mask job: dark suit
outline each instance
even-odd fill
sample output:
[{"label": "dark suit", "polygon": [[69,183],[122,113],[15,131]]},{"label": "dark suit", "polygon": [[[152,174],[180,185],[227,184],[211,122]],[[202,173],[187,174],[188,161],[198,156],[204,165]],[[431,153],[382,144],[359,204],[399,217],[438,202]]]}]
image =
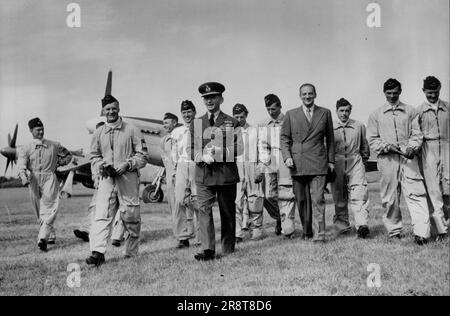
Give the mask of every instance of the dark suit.
[{"label": "dark suit", "polygon": [[291,169],[291,175],[293,179],[293,186],[303,227],[303,233],[307,236],[322,240],[325,235],[325,210],[324,189],[326,184],[325,180],[328,169],[328,163],[334,163],[335,159],[334,138],[334,134],[331,113],[329,110],[315,105],[313,115],[309,123],[304,112],[302,106],[287,112],[282,126],[280,138],[281,142],[281,148],[284,161],[292,157],[295,167]]},{"label": "dark suit", "polygon": [[[195,177],[197,186],[197,198],[199,206],[199,231],[201,244],[203,250],[211,250],[215,251],[215,233],[212,208],[215,198],[217,198],[219,206],[221,221],[221,233],[222,251],[225,253],[230,253],[234,251],[235,243],[235,219],[236,213],[235,209],[236,189],[236,185],[240,180],[237,166],[235,160],[236,156],[242,154],[243,147],[239,124],[233,117],[220,112],[216,120],[213,128],[211,129],[207,113],[199,118],[194,120],[190,127],[191,137],[191,146],[190,150],[191,157],[196,163]],[[209,165],[201,161],[203,150],[211,143],[222,149],[214,155],[215,162]],[[228,125],[228,132],[223,129]]]}]

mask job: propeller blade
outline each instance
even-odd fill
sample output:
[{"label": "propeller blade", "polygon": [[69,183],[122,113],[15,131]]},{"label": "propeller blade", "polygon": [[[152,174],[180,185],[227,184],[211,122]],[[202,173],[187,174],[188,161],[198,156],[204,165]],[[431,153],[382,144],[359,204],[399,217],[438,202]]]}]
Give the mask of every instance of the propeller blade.
[{"label": "propeller blade", "polygon": [[16,124],[15,128],[14,133],[11,144],[10,143],[10,147],[14,148],[16,147],[16,143],[18,130],[18,124]]},{"label": "propeller blade", "polygon": [[11,147],[11,137],[9,133],[8,134],[8,146]]},{"label": "propeller blade", "polygon": [[11,160],[8,158],[7,160],[7,164],[5,170],[5,176],[7,171]]},{"label": "propeller blade", "polygon": [[105,96],[107,95],[111,95],[112,87],[112,72],[111,69],[108,73],[107,82],[105,92]]}]

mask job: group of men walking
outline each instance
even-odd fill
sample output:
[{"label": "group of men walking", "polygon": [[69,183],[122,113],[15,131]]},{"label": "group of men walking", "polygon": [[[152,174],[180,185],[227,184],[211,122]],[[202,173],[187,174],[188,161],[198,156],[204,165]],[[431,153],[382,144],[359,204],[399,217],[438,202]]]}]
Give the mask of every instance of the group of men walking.
[{"label": "group of men walking", "polygon": [[[176,248],[188,248],[192,238],[202,249],[194,256],[196,260],[205,261],[216,258],[215,233],[212,209],[214,202],[218,201],[220,216],[222,253],[226,254],[234,252],[236,242],[242,242],[248,230],[253,241],[263,238],[263,209],[276,221],[275,233],[292,239],[294,231],[295,208],[299,211],[304,239],[319,242],[326,241],[325,204],[324,192],[329,181],[335,205],[334,226],[338,233],[348,233],[351,229],[348,206],[352,210],[358,237],[365,238],[369,236],[369,199],[365,165],[370,156],[370,149],[376,154],[381,175],[380,192],[384,212],[383,221],[390,238],[403,238],[399,198],[402,191],[411,217],[415,242],[420,245],[427,243],[431,236],[431,227],[435,230],[436,239],[446,239],[450,204],[449,131],[449,104],[439,99],[441,84],[437,78],[429,76],[424,80],[423,91],[427,100],[416,109],[399,101],[401,83],[394,79],[387,80],[382,88],[387,102],[371,114],[367,126],[350,118],[352,104],[343,97],[336,102],[337,123],[333,124],[331,111],[314,103],[317,95],[316,87],[310,83],[302,84],[299,89],[301,105],[283,114],[281,101],[278,96],[269,93],[264,99],[269,118],[257,126],[250,126],[247,121],[248,109],[244,104],[235,104],[232,117],[220,111],[225,87],[216,81],[200,85],[199,90],[207,110],[203,116],[196,118],[196,108],[190,100],[182,101],[180,111],[185,124],[179,124],[176,114],[166,113],[162,123],[168,134],[161,139],[161,155],[165,166],[168,202],[172,214],[174,235],[178,242]],[[139,130],[121,119],[119,102],[109,94],[101,101],[107,122],[95,131],[91,145],[91,164],[98,188],[89,236],[91,254],[85,262],[95,265],[102,265],[114,217],[122,224],[126,233],[125,257],[137,256],[140,231],[139,186],[139,170],[148,162],[145,142]],[[44,139],[42,123],[32,119],[29,125],[34,138],[33,142],[23,148],[19,157],[19,173],[24,183],[29,183],[33,201],[41,201],[39,215],[41,226],[38,243],[41,250],[47,250],[56,213],[58,197],[52,183],[56,166],[70,159],[70,154],[58,144]],[[38,134],[35,128],[42,128],[42,133]],[[111,198],[117,201],[112,208]]]}]

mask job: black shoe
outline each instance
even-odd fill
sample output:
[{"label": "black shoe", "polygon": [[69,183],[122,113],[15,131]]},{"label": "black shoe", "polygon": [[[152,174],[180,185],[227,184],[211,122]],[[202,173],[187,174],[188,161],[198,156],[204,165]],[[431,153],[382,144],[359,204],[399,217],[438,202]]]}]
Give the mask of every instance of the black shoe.
[{"label": "black shoe", "polygon": [[38,246],[41,251],[46,252],[47,250],[47,241],[44,239],[40,239],[38,243]]},{"label": "black shoe", "polygon": [[198,253],[193,257],[198,261],[205,261],[214,260],[215,258],[215,251],[211,250],[206,250],[200,253]]},{"label": "black shoe", "polygon": [[89,265],[94,265],[98,267],[99,266],[105,262],[104,254],[98,253],[100,252],[93,251],[91,256],[86,259],[86,263]]},{"label": "black shoe", "polygon": [[435,241],[437,242],[441,242],[446,240],[448,238],[448,234],[446,233],[442,234],[440,234],[435,237]]},{"label": "black shoe", "polygon": [[235,240],[236,243],[242,243],[243,242],[243,238],[241,237],[236,237]]},{"label": "black shoe", "polygon": [[275,233],[277,235],[281,235],[282,229],[281,224],[281,220],[280,220],[276,222]]},{"label": "black shoe", "polygon": [[294,237],[294,233],[289,233],[291,234],[284,235],[285,239],[293,239]]},{"label": "black shoe", "polygon": [[427,244],[428,242],[428,240],[426,238],[415,235],[414,237],[414,241],[416,244],[421,246]]},{"label": "black shoe", "polygon": [[302,239],[307,240],[309,240],[313,238],[313,234],[302,234]]},{"label": "black shoe", "polygon": [[85,242],[89,242],[89,233],[85,231],[82,231],[77,229],[73,231],[74,235],[78,238],[84,241]]},{"label": "black shoe", "polygon": [[180,240],[177,246],[176,247],[177,249],[181,249],[188,248],[190,246],[189,241],[190,240]]},{"label": "black shoe", "polygon": [[112,239],[112,245],[115,247],[120,247],[121,245],[121,241],[119,240],[114,239],[113,241]]},{"label": "black shoe", "polygon": [[370,234],[370,231],[368,227],[364,225],[365,226],[360,226],[357,231],[358,237],[364,239]]}]

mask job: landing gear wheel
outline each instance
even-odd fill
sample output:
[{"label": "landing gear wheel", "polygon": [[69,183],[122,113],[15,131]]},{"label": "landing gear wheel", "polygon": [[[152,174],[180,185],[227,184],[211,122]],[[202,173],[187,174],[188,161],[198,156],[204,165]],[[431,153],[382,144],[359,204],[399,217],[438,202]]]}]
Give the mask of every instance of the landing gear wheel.
[{"label": "landing gear wheel", "polygon": [[163,191],[160,189],[156,191],[156,186],[154,185],[148,185],[144,190],[142,194],[142,199],[144,202],[145,203],[153,203],[162,202],[162,201],[164,197]]}]

